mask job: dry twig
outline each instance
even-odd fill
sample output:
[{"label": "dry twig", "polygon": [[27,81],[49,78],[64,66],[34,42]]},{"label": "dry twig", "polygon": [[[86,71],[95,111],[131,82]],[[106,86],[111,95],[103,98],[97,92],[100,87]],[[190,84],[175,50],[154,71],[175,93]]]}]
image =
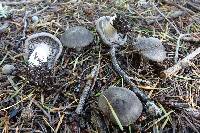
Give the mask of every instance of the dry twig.
[{"label": "dry twig", "polygon": [[176,64],[178,61],[178,53],[180,45],[180,42],[183,37],[190,35],[191,34],[180,34],[178,38],[176,48],[174,60]]},{"label": "dry twig", "polygon": [[[173,19],[177,18],[181,16],[185,16],[186,15],[185,11],[179,11],[181,10],[177,11],[173,11],[173,13],[172,13],[167,16],[166,17],[168,19]],[[149,25],[154,23],[158,21],[161,21],[165,19],[166,18],[162,16],[158,15],[160,16],[157,16],[157,19],[153,19],[147,20],[147,24]]]},{"label": "dry twig", "polygon": [[9,5],[15,5],[28,4],[38,4],[36,3],[47,1],[45,0],[22,0],[18,2],[10,1],[12,2],[1,2],[2,4]]},{"label": "dry twig", "polygon": [[189,65],[190,60],[197,56],[199,53],[200,55],[200,47],[198,48],[194,51],[188,55],[176,64],[175,65],[171,67],[166,70],[165,69],[162,73],[161,71],[161,77],[166,77],[164,78],[172,76],[178,73],[178,71],[185,67]]},{"label": "dry twig", "polygon": [[161,16],[165,18],[169,23],[176,31],[178,34],[181,34],[177,27],[164,15],[154,3],[153,2],[153,7],[159,12]]},{"label": "dry twig", "polygon": [[197,14],[196,13],[189,9],[184,7],[179,4],[178,4],[173,1],[169,0],[162,0],[162,2],[163,2],[170,5],[178,7],[178,8],[184,10],[182,11],[186,11],[190,14],[193,15]]},{"label": "dry twig", "polygon": [[95,66],[92,71],[88,80],[86,83],[86,85],[80,98],[79,103],[75,111],[77,114],[81,114],[84,106],[85,104],[85,102],[88,96],[90,91],[91,91],[92,87],[92,83],[94,78],[96,78],[98,74],[99,66]]},{"label": "dry twig", "polygon": [[195,9],[195,10],[200,11],[200,7],[197,7],[199,6],[193,3],[188,1],[186,4],[190,6]]},{"label": "dry twig", "polygon": [[200,34],[198,33],[193,33],[189,36],[182,37],[182,39],[181,40],[189,42],[200,42]]},{"label": "dry twig", "polygon": [[26,11],[23,19],[24,26],[23,27],[23,35],[21,39],[22,39],[22,40],[26,38],[26,33],[28,25],[27,21],[28,15],[30,12],[28,11]]}]

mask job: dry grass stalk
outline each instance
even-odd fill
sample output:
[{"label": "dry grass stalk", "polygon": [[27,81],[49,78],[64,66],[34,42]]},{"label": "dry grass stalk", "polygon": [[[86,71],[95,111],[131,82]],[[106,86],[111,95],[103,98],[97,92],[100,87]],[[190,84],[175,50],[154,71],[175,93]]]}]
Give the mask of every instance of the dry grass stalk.
[{"label": "dry grass stalk", "polygon": [[171,67],[166,70],[165,69],[162,73],[161,71],[161,77],[166,77],[164,78],[172,76],[178,73],[180,69],[181,70],[183,68],[187,67],[189,64],[190,60],[194,58],[199,54],[200,54],[200,47],[198,48],[194,51],[188,55],[176,64],[175,65]]}]

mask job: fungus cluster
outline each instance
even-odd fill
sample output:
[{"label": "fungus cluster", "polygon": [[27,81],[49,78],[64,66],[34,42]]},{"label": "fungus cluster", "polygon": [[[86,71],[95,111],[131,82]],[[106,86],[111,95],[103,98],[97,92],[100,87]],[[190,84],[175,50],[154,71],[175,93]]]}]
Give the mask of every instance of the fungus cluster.
[{"label": "fungus cluster", "polygon": [[[137,120],[140,115],[142,111],[142,106],[141,101],[143,101],[146,106],[147,110],[149,114],[154,114],[159,115],[163,112],[155,105],[154,101],[151,101],[144,92],[139,89],[131,80],[126,72],[121,69],[116,57],[116,47],[118,47],[125,44],[127,39],[127,31],[131,31],[127,21],[118,15],[112,17],[108,16],[104,16],[100,18],[96,21],[96,28],[103,42],[110,47],[110,53],[112,61],[113,66],[116,71],[132,88],[133,92],[129,91],[125,88],[109,88],[107,91],[103,92],[99,99],[99,106],[106,116],[112,120],[116,124],[111,110],[106,103],[104,96],[108,99],[112,107],[116,112],[116,114],[121,122],[123,126],[128,126],[126,125],[132,124]],[[159,62],[163,61],[166,57],[166,52],[164,47],[161,43],[159,39],[153,38],[139,38],[135,44],[135,48],[139,50],[141,55],[151,60]],[[153,112],[148,110],[150,109],[155,111]],[[140,99],[139,101],[138,96]]]},{"label": "fungus cluster", "polygon": [[[46,84],[43,82],[47,82],[47,86],[54,82],[54,78],[47,74],[51,72],[45,71],[45,67],[42,67],[42,64],[47,64],[48,68],[52,68],[61,54],[63,46],[69,48],[74,48],[78,50],[92,43],[94,39],[94,35],[88,30],[85,27],[79,26],[68,28],[63,34],[62,33],[60,40],[56,37],[51,34],[45,32],[39,33],[34,34],[28,37],[25,42],[25,58],[28,62],[30,66],[37,66],[36,71],[30,70],[30,74],[37,75],[30,81],[38,81],[36,85],[41,85]],[[109,102],[123,126],[127,126],[134,123],[138,119],[142,112],[143,106],[141,102],[137,96],[139,95],[140,98],[145,97],[142,99],[148,99],[145,94],[141,91],[140,93],[135,93],[138,91],[131,91],[126,88],[120,87],[110,87],[102,93],[98,100],[98,104],[103,113],[112,121],[116,123],[115,119],[107,102]],[[133,87],[137,88],[126,73],[120,68],[115,56],[115,48],[125,44],[127,39],[127,32],[131,31],[128,22],[122,17],[117,14],[113,17],[109,16],[104,16],[99,18],[96,22],[96,29],[100,36],[103,42],[108,45],[111,49],[111,53],[112,61],[114,66],[122,77]],[[166,52],[164,47],[161,43],[159,39],[150,37],[150,38],[141,37],[137,39],[137,41],[134,46],[143,56],[151,60],[160,62],[166,58]],[[41,68],[42,73],[40,74],[38,73],[39,69],[37,68]],[[154,104],[150,106],[154,108]],[[42,82],[39,81],[43,78]],[[148,101],[146,102],[153,103]]]}]

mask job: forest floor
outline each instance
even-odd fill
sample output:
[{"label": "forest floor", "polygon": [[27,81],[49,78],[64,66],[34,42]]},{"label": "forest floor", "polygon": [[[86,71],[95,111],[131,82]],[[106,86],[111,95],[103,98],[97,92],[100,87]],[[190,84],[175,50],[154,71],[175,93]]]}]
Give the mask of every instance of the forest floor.
[{"label": "forest floor", "polygon": [[[15,75],[9,76],[0,72],[0,132],[6,133],[11,132],[39,132],[43,133],[56,132],[64,133],[67,132],[79,132],[83,133],[92,132],[109,132],[113,133],[124,132],[152,132],[156,133],[161,132],[165,133],[178,132],[200,132],[200,54],[192,58],[189,62],[187,66],[182,68],[176,73],[167,77],[163,78],[160,73],[172,66],[200,47],[200,2],[197,0],[158,0],[154,2],[131,0],[73,0],[69,1],[65,0],[1,0],[2,4],[9,7],[10,12],[10,16],[6,19],[0,19],[0,26],[6,20],[9,24],[5,31],[0,31],[0,65],[1,69],[5,64],[13,64],[17,69]],[[158,117],[153,117],[144,111],[136,122],[128,127],[121,131],[118,125],[113,124],[100,110],[97,104],[97,99],[101,92],[111,86],[116,86],[130,88],[130,85],[124,82],[123,78],[118,75],[113,68],[109,52],[109,47],[103,44],[96,30],[95,24],[95,20],[103,16],[112,16],[116,13],[118,13],[128,20],[131,26],[131,30],[128,34],[128,39],[126,44],[118,49],[116,55],[121,68],[130,76],[139,89],[145,92],[151,100],[153,100],[163,113]],[[30,73],[23,57],[23,52],[25,39],[32,34],[40,32],[47,32],[52,34],[59,38],[63,32],[63,28],[68,28],[75,26],[83,26],[88,29],[95,35],[93,43],[78,52],[76,50],[64,47],[61,55],[52,73],[53,81],[47,86],[38,86],[31,82],[40,82],[45,77],[35,78],[35,73]],[[156,62],[150,61],[141,56],[132,46],[135,40],[138,36],[153,37],[159,38],[167,51],[167,58],[162,62]],[[87,99],[83,109],[80,115],[76,115],[75,111],[82,93],[92,69],[99,63],[99,71],[97,77],[93,82],[94,86]],[[34,23],[33,16],[39,19]],[[48,80],[43,81],[48,82]]]}]

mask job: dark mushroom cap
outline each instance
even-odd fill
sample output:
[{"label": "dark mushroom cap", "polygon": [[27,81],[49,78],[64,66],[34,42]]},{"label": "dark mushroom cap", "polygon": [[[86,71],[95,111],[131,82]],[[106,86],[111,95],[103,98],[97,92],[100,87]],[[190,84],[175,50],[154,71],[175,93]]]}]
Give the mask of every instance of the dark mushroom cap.
[{"label": "dark mushroom cap", "polygon": [[64,47],[65,46],[69,48],[81,48],[86,46],[93,42],[94,38],[94,35],[88,30],[84,27],[80,26],[75,26],[77,27],[72,27],[68,29],[63,33],[61,37],[61,41]]},{"label": "dark mushroom cap", "polygon": [[149,59],[154,61],[161,62],[165,59],[166,59],[166,52],[164,47],[161,42],[158,38],[148,37],[150,38],[143,37],[139,37],[137,40],[136,44],[133,45],[139,50],[142,55]]},{"label": "dark mushroom cap", "polygon": [[25,47],[24,52],[25,50],[25,54],[24,56],[25,60],[28,60],[34,50],[35,49],[39,46],[44,45],[44,44],[49,46],[50,50],[50,54],[47,60],[48,60],[47,63],[49,68],[52,68],[55,64],[57,60],[60,56],[62,51],[62,47],[63,48],[61,43],[59,39],[55,36],[49,33],[43,32],[39,33],[36,33],[28,37],[25,41]]},{"label": "dark mushroom cap", "polygon": [[99,98],[98,100],[98,104],[103,113],[109,118],[110,118],[112,122],[116,123],[116,122],[105,98],[106,97],[114,110],[120,121],[123,126],[127,126],[133,123],[138,119],[142,112],[143,108],[141,101],[138,98],[135,93],[131,91],[126,88],[120,87],[110,87],[106,90],[105,90]]},{"label": "dark mushroom cap", "polygon": [[112,21],[114,18],[115,17],[106,16],[102,16],[104,17],[100,17],[96,22],[96,27],[97,31],[99,34],[101,38],[104,43],[110,46],[117,46],[125,44],[127,39],[127,35],[124,36],[123,34],[117,32],[117,28],[116,30],[112,25]]}]

